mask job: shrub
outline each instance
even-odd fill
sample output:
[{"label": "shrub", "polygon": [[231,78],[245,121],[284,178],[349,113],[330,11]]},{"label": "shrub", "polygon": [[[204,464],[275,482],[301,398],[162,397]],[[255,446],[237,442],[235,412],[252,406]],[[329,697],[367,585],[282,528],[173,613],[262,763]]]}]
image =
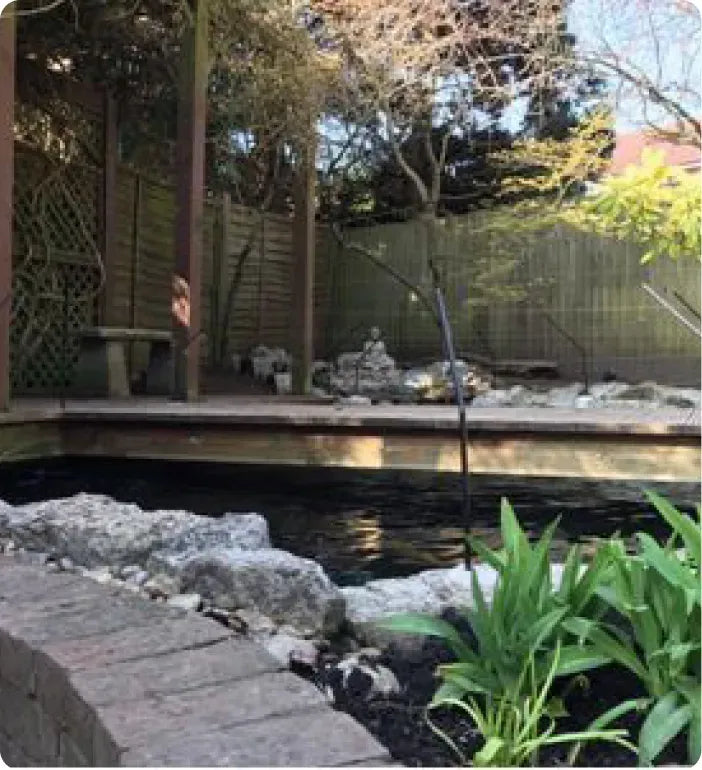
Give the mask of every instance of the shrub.
[{"label": "shrub", "polygon": [[437,672],[441,682],[429,708],[454,707],[470,714],[484,737],[484,745],[473,760],[477,763],[517,764],[534,759],[541,745],[566,742],[601,739],[623,742],[622,731],[605,730],[604,722],[583,733],[557,736],[555,718],[567,714],[563,702],[551,696],[551,685],[555,677],[574,675],[609,662],[610,656],[587,642],[570,643],[562,622],[586,614],[597,616],[601,605],[597,591],[609,568],[610,551],[599,548],[591,563],[584,565],[578,545],[569,550],[558,588],[554,590],[549,559],[549,549],[558,519],[548,526],[538,542],[531,546],[509,503],[502,499],[500,520],[503,548],[493,552],[477,539],[469,539],[474,552],[499,575],[490,603],[484,595],[475,572],[472,576],[473,606],[460,612],[470,625],[470,634],[462,634],[451,624],[440,619],[416,614],[397,615],[380,623],[385,629],[436,636],[444,640],[456,656],[455,662],[439,666]]},{"label": "shrub", "polygon": [[[474,553],[497,571],[499,577],[490,604],[484,595],[475,572],[472,577],[474,607],[461,610],[461,615],[470,623],[471,637],[465,637],[450,624],[440,619],[411,613],[391,617],[380,623],[385,629],[436,636],[443,639],[457,657],[456,662],[440,666],[438,672],[443,683],[439,692],[442,696],[460,698],[467,693],[490,693],[496,696],[514,692],[515,682],[522,680],[525,662],[534,657],[538,687],[548,676],[557,639],[566,636],[562,626],[564,619],[592,612],[596,615],[597,589],[608,568],[609,552],[599,549],[589,566],[583,564],[579,547],[573,545],[568,554],[558,589],[554,590],[549,559],[549,549],[558,519],[549,525],[536,544],[530,544],[507,500],[503,499],[501,505],[501,529],[503,548],[493,552],[476,538],[469,538]],[[554,676],[572,675],[604,664],[610,659],[590,644],[562,644]]]},{"label": "shrub", "polygon": [[674,531],[664,549],[645,533],[637,533],[638,549],[636,554],[628,555],[620,542],[611,541],[608,549],[612,556],[609,580],[597,589],[598,596],[625,622],[625,628],[586,616],[564,619],[566,629],[591,643],[597,651],[630,670],[639,678],[649,695],[649,713],[641,728],[638,739],[640,762],[651,765],[671,740],[685,728],[688,733],[688,753],[691,763],[696,762],[700,755],[700,727],[702,720],[700,705],[700,524],[654,493],[647,491],[647,497]]},{"label": "shrub", "polygon": [[[437,693],[427,710],[449,707],[465,712],[472,718],[484,741],[482,748],[473,756],[472,764],[478,767],[536,765],[540,748],[554,744],[573,743],[578,747],[585,741],[604,740],[618,743],[636,752],[636,747],[626,740],[626,730],[608,730],[594,722],[585,732],[556,733],[556,718],[565,713],[553,699],[549,699],[550,688],[559,665],[561,646],[557,640],[550,668],[544,681],[540,684],[532,654],[525,663],[523,670],[512,691],[496,697],[486,694],[481,700],[469,694],[465,700],[452,697],[444,697]],[[467,759],[449,736],[439,729],[429,720],[430,726],[458,755],[465,765]]]}]

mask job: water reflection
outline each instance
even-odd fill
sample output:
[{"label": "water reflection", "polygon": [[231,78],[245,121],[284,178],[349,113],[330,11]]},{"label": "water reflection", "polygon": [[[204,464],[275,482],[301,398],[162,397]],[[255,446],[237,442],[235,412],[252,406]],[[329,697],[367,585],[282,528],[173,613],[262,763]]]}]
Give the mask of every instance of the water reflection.
[{"label": "water reflection", "polygon": [[[459,479],[454,475],[420,472],[335,470],[268,467],[234,467],[212,464],[67,458],[0,466],[0,498],[17,503],[84,492],[101,493],[148,508],[189,509],[201,514],[220,515],[228,511],[257,511],[267,516],[274,545],[320,561],[338,582],[359,584],[372,577],[405,575],[429,567],[459,563],[463,556],[463,527]],[[586,553],[595,550],[597,538],[618,532],[628,538],[637,530],[645,530],[658,537],[666,536],[665,526],[644,500],[639,484],[516,477],[478,476],[472,478],[472,531],[492,547],[499,546],[499,503],[501,495],[509,498],[530,537],[537,537],[548,522],[562,515],[554,539],[554,556],[562,557],[571,542],[581,542]],[[698,484],[654,485],[689,512],[699,497]]]}]

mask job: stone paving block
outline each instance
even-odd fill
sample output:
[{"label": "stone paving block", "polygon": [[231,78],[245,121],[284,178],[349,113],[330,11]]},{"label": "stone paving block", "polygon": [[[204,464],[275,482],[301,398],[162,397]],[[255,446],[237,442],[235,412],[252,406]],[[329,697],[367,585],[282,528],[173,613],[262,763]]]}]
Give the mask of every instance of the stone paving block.
[{"label": "stone paving block", "polygon": [[78,575],[70,573],[49,573],[45,569],[34,566],[17,564],[12,556],[1,556],[0,561],[0,602],[8,602],[13,604],[31,601],[48,596],[65,594],[72,588],[79,588],[83,594],[86,589],[86,580]]},{"label": "stone paving block", "polygon": [[94,726],[92,741],[92,750],[93,766],[100,767],[114,767],[119,766],[120,749],[112,736],[101,722],[97,720]]},{"label": "stone paving block", "polygon": [[78,639],[68,639],[42,644],[42,652],[56,660],[60,665],[73,671],[99,668],[121,662],[159,655],[176,651],[206,646],[231,637],[232,632],[219,624],[192,614],[174,619],[164,619],[158,616],[142,626],[130,627],[99,635]]},{"label": "stone paving block", "polygon": [[283,669],[264,649],[245,639],[231,638],[203,648],[175,652],[142,659],[118,663],[100,670],[78,671],[71,678],[76,691],[88,702],[96,706],[127,700],[133,700],[193,689]]},{"label": "stone paving block", "polygon": [[159,619],[173,619],[185,616],[185,610],[171,609],[169,615],[159,615],[159,608],[154,607],[150,601],[129,597],[112,597],[108,595],[97,595],[75,600],[53,608],[49,607],[41,614],[23,614],[21,606],[12,608],[6,613],[2,613],[2,628],[12,634],[23,638],[31,643],[38,644],[49,640],[76,639],[109,633],[121,629],[153,623]]},{"label": "stone paving block", "polygon": [[125,609],[119,606],[111,607],[109,612],[105,611],[104,600],[97,605],[92,603],[81,605],[78,614],[50,615],[24,623],[20,620],[0,616],[2,624],[0,631],[0,676],[31,694],[36,690],[36,677],[45,673],[52,674],[56,666],[50,666],[45,670],[36,665],[36,659],[44,644],[55,644],[62,640],[77,640],[94,638],[97,643],[104,635],[114,631],[130,629],[133,633],[136,629],[159,624],[159,619],[151,613],[148,603]]},{"label": "stone paving block", "polygon": [[[386,751],[353,719],[329,708],[322,694],[311,684],[285,671],[262,647],[200,617],[148,601],[80,577],[46,573],[38,567],[7,567],[0,557],[0,749],[13,764],[68,764],[74,766],[156,765],[177,766],[189,765],[326,766],[392,764]],[[6,671],[16,684],[3,679]]]},{"label": "stone paving block", "polygon": [[36,700],[29,697],[23,692],[4,681],[0,681],[0,724],[2,728],[19,746],[32,747],[33,753],[40,757],[51,757],[58,758],[59,748],[59,730],[57,725],[44,711]]},{"label": "stone paving block", "polygon": [[387,759],[387,751],[358,723],[349,716],[325,707],[320,709],[278,718],[271,718],[207,732],[162,734],[147,745],[132,749],[122,756],[121,765],[128,766],[219,766],[270,767],[339,766],[365,760]]},{"label": "stone paving block", "polygon": [[86,755],[91,755],[94,726],[97,720],[94,708],[76,693],[70,681],[70,673],[50,657],[40,652],[35,652],[34,661],[35,683],[37,696],[46,712],[52,715],[61,729],[77,744]]},{"label": "stone paving block", "polygon": [[66,732],[61,732],[59,736],[59,751],[58,764],[67,767],[84,767],[91,766],[92,762],[87,758],[74,741]]},{"label": "stone paving block", "polygon": [[35,684],[33,658],[33,649],[21,639],[12,637],[0,629],[0,679],[7,681],[26,694],[33,694],[35,690]]},{"label": "stone paving block", "polygon": [[268,717],[327,706],[325,698],[314,685],[288,672],[276,672],[157,698],[145,699],[136,703],[132,701],[115,703],[97,710],[98,717],[122,748],[157,740],[159,733],[180,730],[195,736],[198,731],[208,732],[216,726],[228,727],[235,724],[263,719]]},{"label": "stone paving block", "polygon": [[16,741],[12,740],[2,732],[0,732],[0,757],[4,763],[10,767],[27,767],[36,766],[40,764],[30,757],[17,745]]}]

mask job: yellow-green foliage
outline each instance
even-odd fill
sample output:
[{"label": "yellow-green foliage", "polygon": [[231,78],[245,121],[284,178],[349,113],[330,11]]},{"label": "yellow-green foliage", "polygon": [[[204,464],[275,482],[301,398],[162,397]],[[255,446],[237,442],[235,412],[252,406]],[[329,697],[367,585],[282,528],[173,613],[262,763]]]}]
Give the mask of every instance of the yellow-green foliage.
[{"label": "yellow-green foliage", "polygon": [[640,165],[628,167],[622,176],[605,178],[595,194],[563,213],[569,223],[624,240],[636,242],[645,249],[642,262],[665,256],[675,259],[683,257],[700,259],[701,200],[699,175],[687,172],[680,168],[667,166],[662,152],[649,149],[643,151]]},{"label": "yellow-green foliage", "polygon": [[[503,179],[502,188],[504,193],[520,193],[527,192],[550,196],[551,205],[559,206],[578,185],[587,180],[600,175],[606,168],[608,162],[604,151],[609,143],[613,119],[611,113],[603,109],[594,110],[570,131],[566,140],[528,138],[515,142],[511,149],[493,154],[496,160],[500,160],[512,166],[516,164],[530,170],[530,173],[513,175]],[[543,210],[547,200],[541,199],[535,203],[528,201],[536,210]]]}]

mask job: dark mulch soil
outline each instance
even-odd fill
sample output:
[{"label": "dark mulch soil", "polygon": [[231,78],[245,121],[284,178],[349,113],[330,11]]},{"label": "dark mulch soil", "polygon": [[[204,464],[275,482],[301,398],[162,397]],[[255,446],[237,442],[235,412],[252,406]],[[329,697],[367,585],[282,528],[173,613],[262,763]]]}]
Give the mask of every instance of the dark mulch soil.
[{"label": "dark mulch soil", "polygon": [[[455,754],[426,724],[424,709],[436,689],[435,669],[438,664],[452,660],[452,654],[437,640],[427,639],[420,652],[410,655],[392,646],[383,655],[379,662],[394,671],[402,689],[402,694],[389,699],[366,700],[363,693],[355,694],[352,688],[340,698],[337,693],[336,708],[348,713],[362,724],[388,748],[394,759],[407,766],[418,767],[451,766],[461,764]],[[645,696],[635,677],[619,667],[609,666],[589,672],[587,686],[575,686],[566,694],[565,704],[570,716],[558,719],[559,732],[570,732],[585,729],[593,719],[622,701]],[[473,724],[466,716],[447,710],[434,712],[433,719],[452,739],[469,759],[482,745],[482,741]],[[584,744],[577,761],[578,766],[612,767],[637,765],[637,757],[625,748],[611,743],[594,742]],[[660,765],[687,765],[686,740],[681,734],[656,761]],[[565,745],[544,748],[539,757],[539,766],[565,766],[569,746]],[[628,729],[635,743],[642,720],[641,715],[633,714],[621,718],[614,726]],[[560,694],[568,680],[561,679],[554,694]]]}]

